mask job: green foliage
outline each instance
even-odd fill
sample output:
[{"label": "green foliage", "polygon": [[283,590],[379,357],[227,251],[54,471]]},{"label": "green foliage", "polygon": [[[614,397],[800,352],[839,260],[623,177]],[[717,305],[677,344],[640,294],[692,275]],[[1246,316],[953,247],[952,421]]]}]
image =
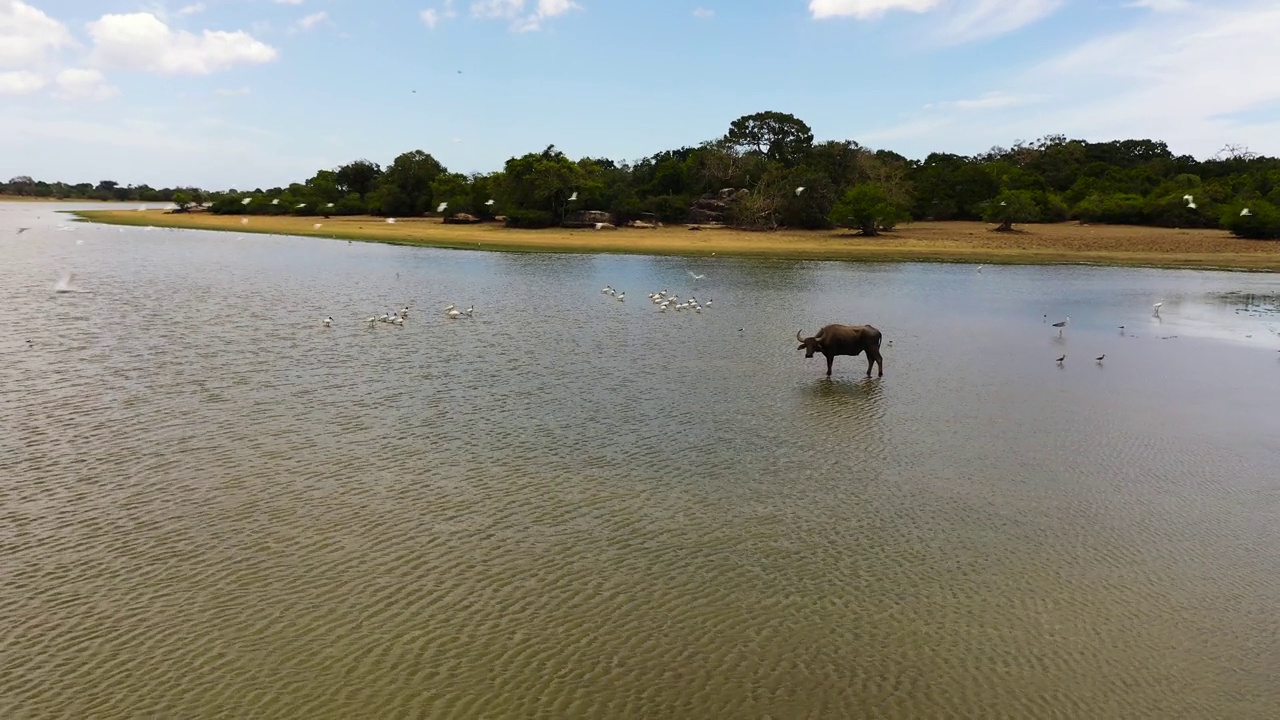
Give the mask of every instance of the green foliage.
[{"label": "green foliage", "polygon": [[559,223],[550,211],[539,210],[517,210],[506,214],[505,226],[510,228],[539,229],[553,227]]},{"label": "green foliage", "polygon": [[872,236],[877,235],[881,229],[891,229],[899,222],[909,217],[908,210],[905,205],[892,199],[887,189],[877,183],[867,182],[858,185],[848,190],[834,206],[830,214],[831,223],[839,227],[859,230],[863,235]]},{"label": "green foliage", "polygon": [[999,230],[1007,231],[1011,230],[1014,223],[1022,223],[1035,222],[1041,218],[1041,210],[1037,201],[1039,193],[1027,190],[1006,190],[988,202],[984,208],[983,215],[983,221],[991,223],[999,223]]},{"label": "green foliage", "polygon": [[[1273,203],[1263,200],[1255,200],[1243,205],[1234,205],[1223,208],[1220,218],[1220,225],[1235,235],[1243,238],[1252,239],[1280,240],[1280,209]],[[1242,214],[1247,208],[1248,214]]]},{"label": "green foliage", "polygon": [[[23,174],[0,184],[0,193],[22,197],[142,201],[152,203],[175,201],[191,213],[210,200],[209,212],[221,214],[417,216],[434,212],[439,201],[448,202],[448,214],[464,212],[488,219],[503,213],[518,227],[558,225],[574,210],[608,210],[621,222],[656,216],[666,224],[685,221],[694,200],[723,189],[746,189],[726,209],[726,221],[741,228],[826,228],[834,224],[876,232],[907,218],[942,220],[988,220],[1010,229],[1015,223],[1064,221],[1226,228],[1243,237],[1270,237],[1270,209],[1280,205],[1280,159],[1261,157],[1232,145],[1212,159],[1175,156],[1163,142],[1143,138],[1096,143],[1054,135],[969,156],[935,152],[916,162],[890,151],[868,149],[851,140],[814,141],[812,129],[795,115],[771,111],[738,117],[718,139],[654,154],[629,164],[601,157],[572,160],[554,147],[508,159],[500,172],[465,175],[451,172],[425,150],[401,153],[385,169],[365,158],[315,173],[311,178],[282,187],[211,192],[191,187],[155,188],[105,179],[92,183],[45,182]],[[1189,207],[1183,196],[1193,195],[1196,207]],[[1248,205],[1252,215],[1237,214]]]}]

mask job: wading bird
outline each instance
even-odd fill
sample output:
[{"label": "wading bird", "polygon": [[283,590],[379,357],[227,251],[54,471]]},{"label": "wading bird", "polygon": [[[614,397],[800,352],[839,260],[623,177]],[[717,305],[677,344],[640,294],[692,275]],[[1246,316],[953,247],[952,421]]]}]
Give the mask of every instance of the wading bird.
[{"label": "wading bird", "polygon": [[1163,297],[1161,300],[1153,305],[1153,314],[1158,315],[1161,308],[1164,302]]},{"label": "wading bird", "polygon": [[1056,363],[1060,365],[1064,363],[1066,355],[1065,353],[1064,355],[1063,355],[1056,359]]},{"label": "wading bird", "polygon": [[1102,355],[1096,358],[1096,363],[1101,364],[1105,357],[1105,354]]},{"label": "wading bird", "polygon": [[1062,332],[1065,327],[1069,325],[1070,317],[1069,315],[1065,320],[1052,324],[1053,327],[1059,328],[1059,336],[1062,337]]}]

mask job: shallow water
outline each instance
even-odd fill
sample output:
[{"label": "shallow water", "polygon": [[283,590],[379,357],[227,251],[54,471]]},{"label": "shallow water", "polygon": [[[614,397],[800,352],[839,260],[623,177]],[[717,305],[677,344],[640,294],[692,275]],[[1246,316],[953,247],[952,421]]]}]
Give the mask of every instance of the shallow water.
[{"label": "shallow water", "polygon": [[[1098,268],[826,263],[470,253],[279,237],[86,226],[63,231],[51,205],[0,205],[0,717],[1161,717],[1273,718],[1280,699],[1280,332],[1276,276]],[[820,358],[805,361],[793,338],[831,321],[872,322],[885,333],[885,378],[864,380],[864,358],[838,358],[830,381]],[[704,313],[658,313],[644,294],[664,288],[714,302]],[[408,304],[414,309],[403,329],[361,320]],[[475,318],[450,321],[441,312],[446,303],[476,304]],[[61,272],[74,271],[83,294],[54,294]],[[628,293],[624,303],[600,294],[605,283]],[[1048,324],[1072,316],[1061,338]]]}]

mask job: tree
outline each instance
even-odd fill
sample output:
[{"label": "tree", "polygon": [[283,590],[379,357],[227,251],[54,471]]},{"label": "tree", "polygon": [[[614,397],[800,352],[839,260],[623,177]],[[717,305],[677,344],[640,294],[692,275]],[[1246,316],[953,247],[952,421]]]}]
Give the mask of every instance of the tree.
[{"label": "tree", "polygon": [[382,175],[381,182],[388,191],[385,193],[382,211],[388,215],[420,215],[433,209],[435,205],[432,184],[440,176],[446,172],[445,167],[429,154],[421,150],[415,150],[398,156]]},{"label": "tree", "polygon": [[769,160],[789,165],[799,162],[812,147],[814,136],[809,126],[797,117],[782,112],[768,111],[741,117],[733,121],[723,139],[744,152],[750,152],[762,155]]},{"label": "tree", "polygon": [[367,160],[361,159],[339,167],[336,171],[334,179],[337,189],[344,194],[354,193],[362,198],[374,188],[382,173],[380,166]]},{"label": "tree", "polygon": [[1008,190],[1001,193],[989,202],[983,214],[985,222],[1000,223],[996,230],[1004,232],[1012,231],[1014,222],[1022,223],[1033,222],[1040,217],[1034,193],[1026,190]]},{"label": "tree", "polygon": [[547,212],[556,224],[563,221],[570,195],[583,184],[585,178],[582,168],[550,144],[542,153],[532,153],[508,160],[504,168],[500,191],[509,210],[524,210]]},{"label": "tree", "polygon": [[192,198],[188,193],[181,191],[173,193],[171,201],[176,207],[177,212],[188,212],[193,202]]},{"label": "tree", "polygon": [[1255,200],[1241,206],[1232,206],[1224,209],[1220,224],[1234,235],[1241,238],[1275,240],[1280,239],[1280,208],[1264,200]]},{"label": "tree", "polygon": [[830,219],[835,226],[859,230],[865,236],[877,236],[881,229],[890,229],[909,216],[905,205],[892,199],[884,187],[872,182],[866,182],[849,189],[832,209]]}]

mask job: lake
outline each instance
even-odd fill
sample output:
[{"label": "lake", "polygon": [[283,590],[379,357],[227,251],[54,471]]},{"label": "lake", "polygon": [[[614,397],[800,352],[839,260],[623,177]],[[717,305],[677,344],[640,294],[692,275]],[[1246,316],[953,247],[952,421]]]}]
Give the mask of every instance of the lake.
[{"label": "lake", "polygon": [[[464,252],[310,239],[74,224],[50,204],[0,204],[0,717],[651,717],[728,718],[979,717],[1272,718],[1280,695],[1280,276],[1101,268],[842,263]],[[828,381],[822,356],[805,361],[794,337],[829,322],[873,323],[884,332],[885,377],[865,380],[865,358],[839,357]],[[645,295],[662,289],[712,302],[703,312],[659,312]],[[410,305],[404,327],[363,320]],[[74,271],[82,293],[53,293],[60,272]],[[474,318],[446,319],[447,304],[475,305]],[[600,292],[606,284],[626,293],[623,303]]]}]

